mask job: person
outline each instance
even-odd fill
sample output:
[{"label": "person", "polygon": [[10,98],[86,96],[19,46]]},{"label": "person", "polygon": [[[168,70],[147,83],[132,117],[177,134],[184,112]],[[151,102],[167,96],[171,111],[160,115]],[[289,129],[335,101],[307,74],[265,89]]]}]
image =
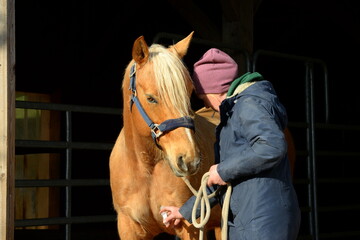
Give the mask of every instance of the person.
[{"label": "person", "polygon": [[[215,188],[230,183],[232,187],[232,193],[230,202],[228,224],[228,239],[292,240],[297,238],[301,217],[297,196],[293,186],[287,154],[287,145],[283,131],[287,124],[287,114],[285,108],[280,102],[272,84],[257,72],[244,74],[237,79],[238,65],[227,53],[215,48],[211,48],[194,64],[193,79],[196,95],[203,100],[205,107],[209,107],[220,113],[220,122],[216,129],[215,158],[215,164],[210,167],[207,186]],[[194,195],[182,206],[165,206],[159,212],[168,214],[164,221],[167,227],[178,225],[183,218],[191,222],[191,213],[195,199]],[[218,202],[222,205],[223,195],[219,196]]]}]

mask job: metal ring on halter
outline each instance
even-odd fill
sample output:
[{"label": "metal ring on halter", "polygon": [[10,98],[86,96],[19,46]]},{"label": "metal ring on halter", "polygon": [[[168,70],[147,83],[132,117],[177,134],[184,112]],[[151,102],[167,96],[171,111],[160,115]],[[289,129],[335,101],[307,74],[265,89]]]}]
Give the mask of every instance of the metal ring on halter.
[{"label": "metal ring on halter", "polygon": [[153,124],[152,128],[151,126],[151,131],[154,137],[156,138],[160,137],[163,133],[159,128],[159,126],[158,128],[159,124]]}]

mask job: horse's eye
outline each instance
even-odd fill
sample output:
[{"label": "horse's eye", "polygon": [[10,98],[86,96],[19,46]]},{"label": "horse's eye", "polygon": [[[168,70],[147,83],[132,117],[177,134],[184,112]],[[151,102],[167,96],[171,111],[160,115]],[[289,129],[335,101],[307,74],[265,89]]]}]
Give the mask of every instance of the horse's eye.
[{"label": "horse's eye", "polygon": [[151,96],[147,96],[147,101],[151,103],[157,103],[157,101]]}]

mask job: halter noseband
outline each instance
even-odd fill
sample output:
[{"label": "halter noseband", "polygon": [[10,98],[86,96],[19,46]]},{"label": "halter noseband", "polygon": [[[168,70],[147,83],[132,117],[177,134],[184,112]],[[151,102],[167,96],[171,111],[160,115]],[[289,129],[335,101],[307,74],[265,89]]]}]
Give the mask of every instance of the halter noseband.
[{"label": "halter noseband", "polygon": [[187,116],[179,118],[166,120],[160,124],[155,124],[149,117],[146,113],[139,100],[136,93],[136,64],[131,66],[130,75],[130,84],[129,88],[132,92],[130,104],[130,112],[133,104],[135,104],[144,120],[150,128],[151,134],[154,141],[159,148],[162,148],[157,144],[157,139],[162,135],[169,131],[173,130],[179,127],[184,127],[189,128],[195,130],[193,118]]}]

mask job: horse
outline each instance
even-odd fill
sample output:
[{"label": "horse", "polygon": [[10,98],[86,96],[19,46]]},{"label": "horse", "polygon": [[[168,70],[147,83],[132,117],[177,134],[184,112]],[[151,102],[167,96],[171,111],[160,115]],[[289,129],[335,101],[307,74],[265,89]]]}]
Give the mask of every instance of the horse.
[{"label": "horse", "polygon": [[[134,41],[132,52],[132,59],[125,70],[122,87],[123,95],[123,126],[111,152],[109,164],[110,170],[110,184],[114,207],[116,211],[118,232],[120,239],[129,240],[141,239],[146,240],[152,239],[161,233],[175,235],[184,240],[191,240],[198,239],[199,230],[185,220],[174,228],[166,228],[159,212],[161,206],[180,206],[193,194],[181,178],[187,178],[196,190],[200,187],[202,175],[208,171],[214,160],[213,144],[215,140],[215,125],[192,110],[190,102],[193,86],[190,75],[182,60],[187,52],[193,32],[175,44],[168,47],[154,43],[149,47],[142,35]],[[216,233],[218,237],[220,227],[221,211],[220,206],[215,206],[211,211],[211,217],[204,230],[217,229]]]},{"label": "horse", "polygon": [[[117,226],[120,239],[129,240],[149,240],[162,233],[175,235],[184,240],[194,240],[199,238],[199,230],[184,219],[176,228],[166,228],[159,212],[161,206],[180,206],[193,195],[182,178],[187,178],[195,189],[200,188],[202,175],[207,172],[214,161],[215,128],[219,120],[218,114],[209,109],[201,109],[195,112],[191,108],[190,102],[193,86],[190,74],[181,59],[186,55],[192,38],[193,32],[175,44],[168,47],[153,43],[149,48],[143,36],[136,39],[132,49],[132,59],[125,69],[122,86],[123,100],[123,126],[111,152],[109,164],[110,172],[110,184],[114,207],[117,214]],[[210,218],[204,230],[215,230],[215,239],[220,239],[221,211],[220,206],[216,205],[211,210]],[[294,160],[290,163],[293,167]]]}]

